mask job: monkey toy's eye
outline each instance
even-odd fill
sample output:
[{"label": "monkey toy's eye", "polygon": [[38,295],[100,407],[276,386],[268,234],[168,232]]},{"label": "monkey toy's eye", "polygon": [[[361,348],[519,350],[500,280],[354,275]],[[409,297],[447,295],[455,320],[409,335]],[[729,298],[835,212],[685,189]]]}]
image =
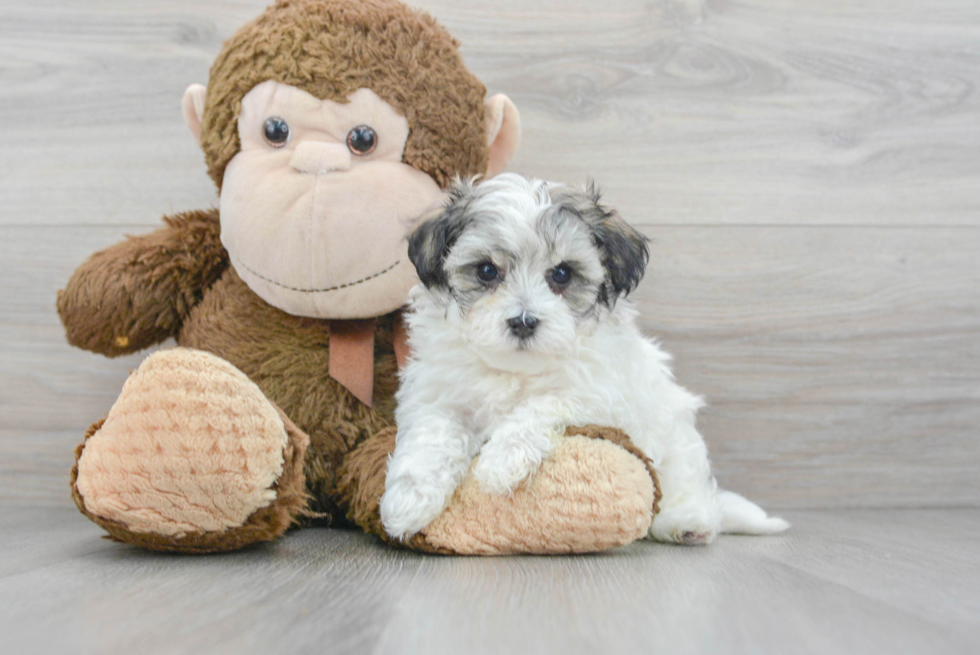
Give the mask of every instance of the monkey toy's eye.
[{"label": "monkey toy's eye", "polygon": [[570,282],[572,278],[572,270],[570,266],[564,262],[552,269],[550,279],[553,286],[560,288],[567,286]]},{"label": "monkey toy's eye", "polygon": [[483,262],[477,266],[477,278],[484,283],[489,283],[498,278],[498,269],[490,262]]},{"label": "monkey toy's eye", "polygon": [[369,126],[365,125],[361,125],[354,128],[348,133],[347,140],[347,144],[349,149],[353,154],[362,156],[370,154],[376,148],[378,139],[375,131]]},{"label": "monkey toy's eye", "polygon": [[274,116],[267,119],[264,124],[264,136],[266,140],[272,147],[279,148],[285,145],[289,139],[290,135],[289,127],[285,120],[278,116]]}]

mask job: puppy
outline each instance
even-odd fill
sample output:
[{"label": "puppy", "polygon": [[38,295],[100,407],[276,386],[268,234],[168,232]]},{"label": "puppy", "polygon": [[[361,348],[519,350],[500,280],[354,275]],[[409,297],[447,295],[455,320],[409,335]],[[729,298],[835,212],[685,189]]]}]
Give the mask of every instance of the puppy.
[{"label": "puppy", "polygon": [[422,282],[411,293],[407,323],[412,356],[402,374],[396,413],[398,432],[380,508],[384,528],[393,538],[408,539],[440,514],[479,453],[474,475],[485,490],[506,495],[536,470],[568,426],[596,424],[622,428],[655,465],[664,497],[648,535],[653,539],[688,544],[708,544],[721,530],[757,534],[780,532],[789,526],[740,496],[717,490],[703,439],[695,427],[695,415],[703,402],[673,381],[668,355],[636,328],[636,311],[626,296],[638,285],[648,260],[647,240],[614,212],[601,205],[594,187],[582,190],[506,173],[481,183],[457,182],[441,215],[420,225],[409,238],[409,255]]}]

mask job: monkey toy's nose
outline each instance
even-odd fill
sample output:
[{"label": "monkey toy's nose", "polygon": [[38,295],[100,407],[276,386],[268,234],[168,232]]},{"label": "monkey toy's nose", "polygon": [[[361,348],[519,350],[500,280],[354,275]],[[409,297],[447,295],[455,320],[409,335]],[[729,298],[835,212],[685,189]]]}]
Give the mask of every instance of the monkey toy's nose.
[{"label": "monkey toy's nose", "polygon": [[521,315],[508,319],[507,324],[514,335],[522,339],[526,339],[533,335],[535,329],[539,322],[535,317],[523,311]]},{"label": "monkey toy's nose", "polygon": [[347,145],[317,141],[305,141],[298,144],[290,161],[290,167],[301,173],[314,174],[325,173],[333,171],[347,171],[351,165],[351,155]]}]

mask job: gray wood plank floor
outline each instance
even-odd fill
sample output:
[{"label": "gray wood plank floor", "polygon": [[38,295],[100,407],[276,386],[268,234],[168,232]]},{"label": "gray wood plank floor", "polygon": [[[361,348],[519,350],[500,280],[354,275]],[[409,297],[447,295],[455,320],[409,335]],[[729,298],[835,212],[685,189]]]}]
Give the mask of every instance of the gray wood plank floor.
[{"label": "gray wood plank floor", "polygon": [[917,655],[975,653],[980,640],[980,509],[792,511],[793,531],[775,538],[724,537],[708,548],[673,547],[644,542],[611,553],[582,557],[446,558],[393,550],[358,532],[312,529],[292,533],[279,543],[229,555],[195,557],[158,555],[101,540],[99,530],[69,509],[0,509],[0,629],[4,652],[15,653],[410,653],[705,653]]}]

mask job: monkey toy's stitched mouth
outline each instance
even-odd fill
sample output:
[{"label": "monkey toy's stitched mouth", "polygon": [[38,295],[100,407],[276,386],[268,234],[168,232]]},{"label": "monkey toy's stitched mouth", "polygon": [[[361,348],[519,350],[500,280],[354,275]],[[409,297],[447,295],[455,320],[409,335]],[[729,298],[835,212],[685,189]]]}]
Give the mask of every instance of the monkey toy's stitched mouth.
[{"label": "monkey toy's stitched mouth", "polygon": [[398,266],[402,260],[396,260],[393,264],[382,270],[357,280],[330,287],[318,288],[302,288],[290,286],[269,278],[255,271],[241,262],[237,262],[235,266],[240,267],[259,278],[281,288],[302,293],[322,293],[344,289],[358,285],[379,277],[389,272]]}]

